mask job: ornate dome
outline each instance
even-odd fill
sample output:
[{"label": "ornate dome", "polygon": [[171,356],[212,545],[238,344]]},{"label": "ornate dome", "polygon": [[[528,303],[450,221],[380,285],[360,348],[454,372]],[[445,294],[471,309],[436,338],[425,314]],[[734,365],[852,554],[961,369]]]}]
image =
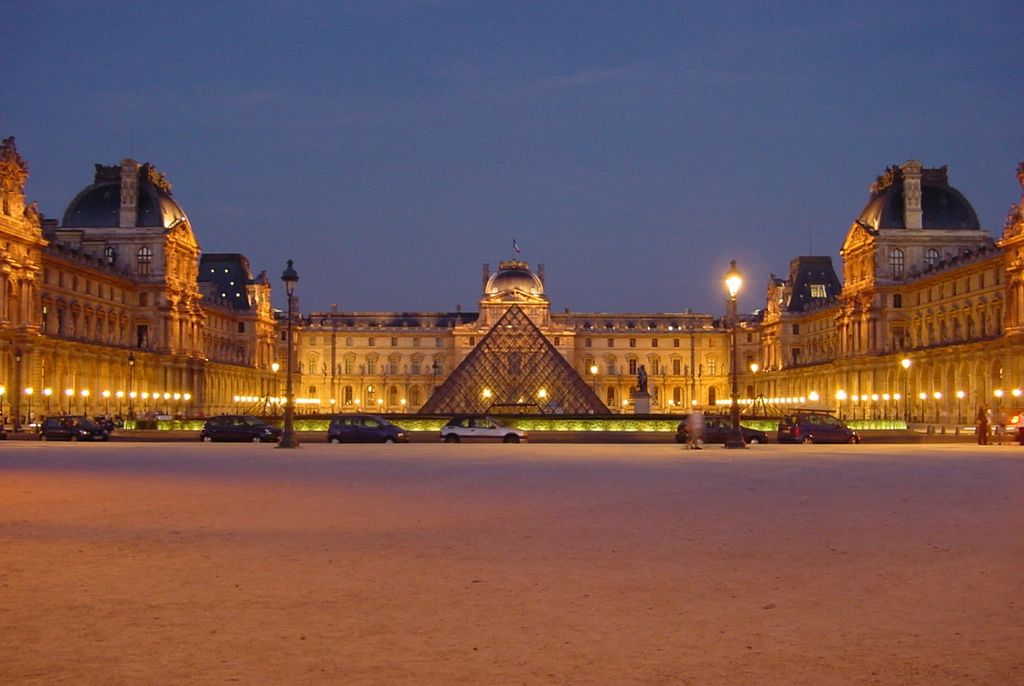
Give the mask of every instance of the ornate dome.
[{"label": "ornate dome", "polygon": [[171,186],[159,171],[149,164],[137,165],[127,168],[123,165],[106,166],[97,164],[94,183],[83,190],[71,201],[64,214],[62,226],[75,228],[96,227],[121,227],[122,188],[126,186],[122,178],[125,174],[137,172],[136,227],[160,227],[167,228],[187,217],[183,210],[171,196]]},{"label": "ornate dome", "polygon": [[[921,229],[946,229],[979,230],[980,224],[974,209],[965,197],[948,183],[947,168],[943,166],[935,169],[919,169]],[[913,164],[909,162],[901,166],[892,166],[871,185],[871,198],[858,217],[857,223],[874,230],[885,229],[906,229],[905,196],[906,181],[914,169]]]},{"label": "ornate dome", "polygon": [[527,262],[515,260],[499,262],[499,270],[488,278],[485,288],[485,296],[491,296],[518,291],[537,296],[543,295],[544,291],[543,284],[540,278],[530,270]]}]

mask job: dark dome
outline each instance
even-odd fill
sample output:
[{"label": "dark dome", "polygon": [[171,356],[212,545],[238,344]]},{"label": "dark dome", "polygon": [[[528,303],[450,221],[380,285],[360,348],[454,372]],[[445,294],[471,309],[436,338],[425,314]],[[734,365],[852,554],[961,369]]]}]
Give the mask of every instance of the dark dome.
[{"label": "dark dome", "polygon": [[538,276],[529,270],[527,263],[519,261],[504,261],[499,264],[499,270],[489,277],[485,289],[487,295],[493,295],[503,292],[509,292],[516,290],[536,295],[544,295],[543,284]]},{"label": "dark dome", "polygon": [[[972,205],[959,191],[948,184],[946,168],[924,169],[921,180],[922,229],[947,229],[980,230],[980,224]],[[893,176],[888,179],[888,184],[876,190],[858,218],[858,223],[877,229],[905,229],[904,214],[904,200],[902,178],[898,166],[890,170]]]},{"label": "dark dome", "polygon": [[[89,227],[118,227],[120,223],[121,195],[121,185],[119,180],[99,180],[83,190],[74,198],[65,211],[61,226],[78,228]],[[138,211],[135,227],[169,227],[178,220],[186,218],[184,211],[171,197],[169,192],[157,187],[142,176],[138,185]]]}]

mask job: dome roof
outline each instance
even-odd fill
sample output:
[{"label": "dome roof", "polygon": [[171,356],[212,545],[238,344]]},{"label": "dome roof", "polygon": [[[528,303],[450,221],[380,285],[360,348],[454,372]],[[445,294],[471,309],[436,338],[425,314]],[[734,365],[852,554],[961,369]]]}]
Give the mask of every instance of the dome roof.
[{"label": "dome roof", "polygon": [[[94,227],[120,227],[121,195],[122,184],[120,166],[107,167],[96,164],[97,170],[95,182],[83,190],[71,201],[64,214],[62,226],[75,228]],[[139,167],[136,227],[169,227],[179,220],[187,218],[182,208],[171,196],[170,185],[156,169],[147,164]]]},{"label": "dome roof", "polygon": [[519,291],[534,295],[543,295],[544,291],[543,284],[539,277],[529,269],[528,263],[521,261],[514,260],[499,262],[499,270],[489,277],[485,287],[485,295],[496,295],[508,292]]},{"label": "dome roof", "polygon": [[[958,190],[949,185],[946,166],[935,169],[923,169],[921,173],[921,228],[926,229],[947,229],[980,230],[980,224],[972,205]],[[872,197],[859,215],[857,223],[875,229],[905,229],[903,169],[894,165],[872,185]]]}]

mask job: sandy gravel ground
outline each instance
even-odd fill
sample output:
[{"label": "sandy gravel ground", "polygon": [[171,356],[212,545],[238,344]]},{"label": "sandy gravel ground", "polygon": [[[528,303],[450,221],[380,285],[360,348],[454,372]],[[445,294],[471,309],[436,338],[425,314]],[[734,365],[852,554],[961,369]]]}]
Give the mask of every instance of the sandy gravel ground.
[{"label": "sandy gravel ground", "polygon": [[265,445],[129,444],[68,445],[9,442],[0,446],[0,684],[356,683],[360,684],[1024,684],[1024,449],[1017,446],[755,446],[746,451],[686,451],[675,445],[307,446],[292,452]]}]

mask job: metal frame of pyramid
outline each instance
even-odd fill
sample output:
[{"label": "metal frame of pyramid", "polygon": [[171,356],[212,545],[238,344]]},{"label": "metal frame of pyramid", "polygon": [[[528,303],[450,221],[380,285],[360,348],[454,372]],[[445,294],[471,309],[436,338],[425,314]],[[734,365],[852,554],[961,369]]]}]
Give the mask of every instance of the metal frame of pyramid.
[{"label": "metal frame of pyramid", "polygon": [[419,414],[542,413],[589,414],[609,414],[608,410],[597,395],[519,307],[513,304],[420,409]]}]

